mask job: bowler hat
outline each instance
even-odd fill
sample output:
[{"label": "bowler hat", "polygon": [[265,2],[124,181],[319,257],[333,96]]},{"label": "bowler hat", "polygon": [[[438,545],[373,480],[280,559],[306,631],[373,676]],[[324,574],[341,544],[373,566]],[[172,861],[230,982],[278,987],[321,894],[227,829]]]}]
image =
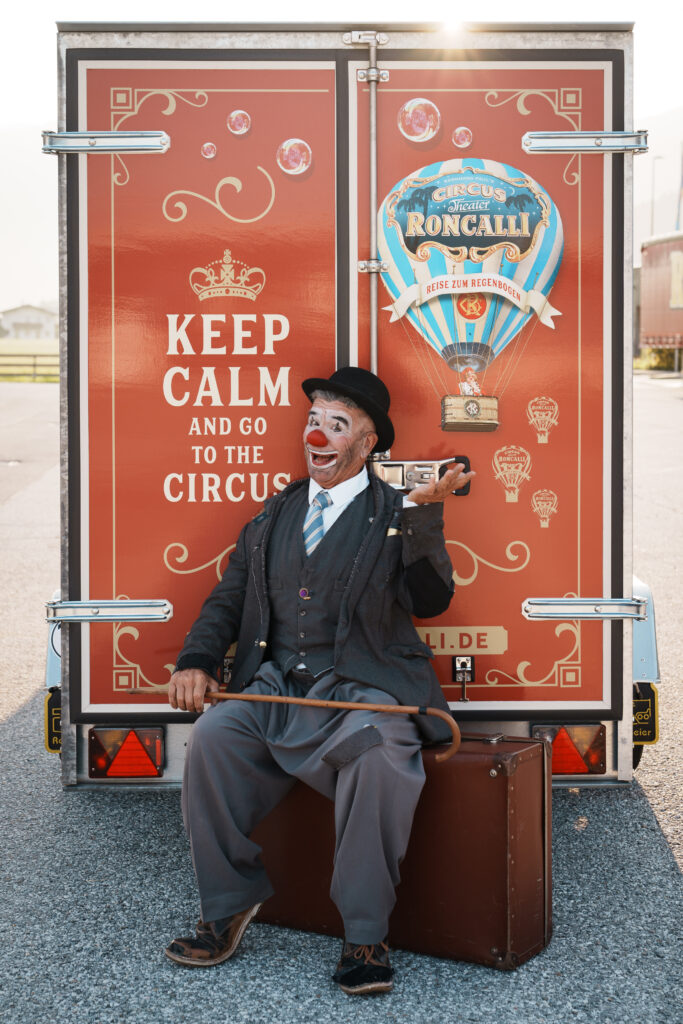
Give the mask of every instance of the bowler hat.
[{"label": "bowler hat", "polygon": [[390,396],[387,388],[379,377],[363,368],[348,366],[336,370],[329,379],[315,378],[306,379],[302,383],[303,390],[310,399],[314,391],[327,391],[351,399],[371,417],[379,438],[372,452],[383,452],[389,449],[394,441],[394,429],[388,414],[390,403]]}]

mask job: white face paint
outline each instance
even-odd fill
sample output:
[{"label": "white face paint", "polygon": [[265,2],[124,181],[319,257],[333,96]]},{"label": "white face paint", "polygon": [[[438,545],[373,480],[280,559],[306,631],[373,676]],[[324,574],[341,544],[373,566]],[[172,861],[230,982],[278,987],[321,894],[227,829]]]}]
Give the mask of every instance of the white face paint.
[{"label": "white face paint", "polygon": [[[306,461],[309,474],[321,487],[328,489],[358,474],[378,439],[371,418],[362,410],[349,408],[341,402],[315,399],[310,410],[303,436]],[[308,441],[315,430],[321,432]],[[320,434],[324,435],[326,444],[322,444]]]}]

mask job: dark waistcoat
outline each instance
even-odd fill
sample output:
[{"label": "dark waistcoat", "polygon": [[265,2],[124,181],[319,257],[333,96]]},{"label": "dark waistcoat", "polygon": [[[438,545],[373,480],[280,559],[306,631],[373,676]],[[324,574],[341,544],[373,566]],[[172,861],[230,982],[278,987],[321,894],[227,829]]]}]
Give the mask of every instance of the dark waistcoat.
[{"label": "dark waistcoat", "polygon": [[272,656],[284,673],[303,663],[314,677],[318,677],[333,668],[335,638],[343,594],[357,553],[370,525],[373,509],[371,492],[369,486],[355,498],[331,527],[311,555],[306,556],[303,540],[303,524],[308,506],[308,488],[302,487],[295,500],[289,501],[280,514],[269,541],[267,553],[268,590],[271,608],[270,645]]}]

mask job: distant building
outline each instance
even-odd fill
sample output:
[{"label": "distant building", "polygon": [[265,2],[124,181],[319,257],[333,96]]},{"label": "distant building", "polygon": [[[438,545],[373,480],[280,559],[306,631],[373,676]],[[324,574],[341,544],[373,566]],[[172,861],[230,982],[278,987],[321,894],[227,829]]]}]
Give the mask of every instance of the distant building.
[{"label": "distant building", "polygon": [[642,263],[640,279],[641,302],[640,347],[683,349],[683,230],[644,241],[641,247],[641,259]]},{"label": "distant building", "polygon": [[58,315],[46,309],[29,305],[23,305],[18,307],[0,311],[0,326],[2,335],[22,339],[40,339],[55,338],[58,333]]}]

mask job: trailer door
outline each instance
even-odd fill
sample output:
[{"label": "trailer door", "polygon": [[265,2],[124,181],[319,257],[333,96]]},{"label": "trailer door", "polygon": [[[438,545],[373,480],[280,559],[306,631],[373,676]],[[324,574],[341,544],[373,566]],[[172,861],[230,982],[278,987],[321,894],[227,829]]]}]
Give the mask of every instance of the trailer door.
[{"label": "trailer door", "polygon": [[[383,266],[378,306],[378,371],[390,388],[398,438],[391,457],[404,460],[466,455],[477,472],[469,496],[445,503],[446,538],[454,568],[455,598],[448,613],[419,625],[447,697],[460,717],[596,721],[622,715],[622,623],[573,619],[569,608],[559,621],[528,621],[520,611],[526,598],[622,597],[624,584],[623,427],[624,249],[623,156],[564,153],[526,153],[521,144],[526,132],[609,132],[624,128],[623,51],[614,49],[555,49],[540,42],[536,49],[471,49],[467,52],[380,48],[377,64],[389,77],[377,84],[378,247]],[[350,63],[350,306],[358,321],[351,356],[369,366],[369,274],[352,273],[357,255],[369,252],[368,192],[370,84],[359,79],[368,63]],[[472,657],[470,682],[458,670],[457,657]]]},{"label": "trailer door", "polygon": [[[419,626],[448,699],[460,717],[597,721],[622,716],[622,624],[584,621],[530,622],[520,612],[527,597],[620,597],[630,576],[624,496],[623,334],[629,323],[624,288],[624,168],[620,155],[526,154],[520,142],[527,131],[609,132],[624,128],[624,33],[468,33],[467,48],[436,31],[386,30],[377,48],[377,120],[370,124],[369,50],[349,33],[331,26],[323,32],[131,31],[122,49],[106,34],[71,27],[61,35],[68,131],[94,132],[166,131],[171,148],[160,154],[92,153],[67,158],[69,435],[65,597],[81,601],[166,599],[175,609],[170,623],[92,622],[70,637],[69,684],[72,721],[141,715],[172,718],[164,694],[178,649],[206,594],[223,571],[242,524],[259,511],[264,498],[306,471],[297,443],[306,406],[299,381],[349,363],[371,366],[370,170],[377,133],[377,205],[393,203],[381,244],[414,260],[379,274],[377,369],[390,388],[398,439],[391,458],[405,460],[467,455],[478,474],[468,497],[447,501],[444,517],[457,594],[450,611]],[[443,296],[425,297],[425,269],[436,252]],[[454,677],[454,657],[473,657],[474,678],[466,687]],[[533,253],[537,275],[521,282],[509,268]],[[501,312],[505,289],[516,292],[507,319]],[[503,253],[494,270],[476,253]],[[480,363],[468,368],[462,352],[480,352]],[[547,227],[561,221],[563,249]],[[453,290],[453,278],[470,275],[468,287]]]}]

